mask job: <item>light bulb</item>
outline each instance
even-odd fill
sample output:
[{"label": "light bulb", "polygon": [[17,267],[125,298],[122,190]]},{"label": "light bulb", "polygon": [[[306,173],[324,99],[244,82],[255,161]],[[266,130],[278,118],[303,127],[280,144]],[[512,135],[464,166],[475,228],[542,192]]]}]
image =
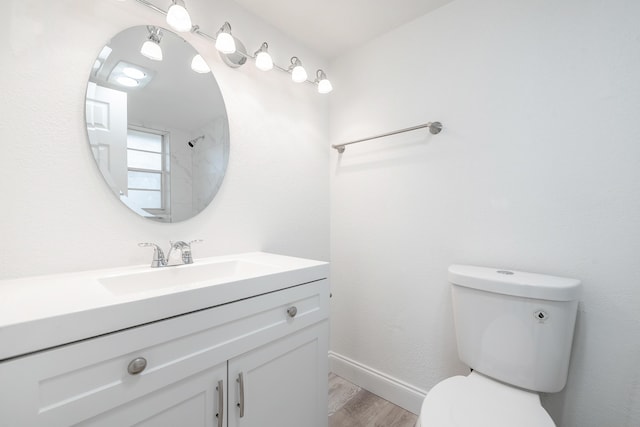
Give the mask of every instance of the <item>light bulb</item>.
[{"label": "light bulb", "polygon": [[295,56],[291,58],[291,64],[288,70],[291,70],[292,80],[299,83],[306,81],[307,77],[306,70],[302,66],[302,62]]},{"label": "light bulb", "polygon": [[161,61],[163,58],[162,50],[160,45],[150,40],[144,42],[141,48],[140,53],[146,57],[152,60]]},{"label": "light bulb", "polygon": [[179,32],[187,32],[191,30],[192,24],[190,16],[188,12],[185,7],[184,1],[180,0],[172,0],[172,3],[168,10],[166,18],[166,22],[174,29]]},{"label": "light bulb", "polygon": [[316,78],[314,82],[318,85],[317,89],[319,93],[324,94],[331,92],[333,89],[331,82],[327,78],[326,74],[322,69],[318,69],[316,73]]},{"label": "light bulb", "polygon": [[306,70],[301,66],[303,65],[298,65],[293,68],[292,73],[292,79],[294,82],[298,82],[298,83],[306,81],[307,77],[307,75]]},{"label": "light bulb", "polygon": [[207,73],[211,71],[208,65],[200,54],[196,54],[193,58],[191,64],[191,66],[192,70],[198,73]]},{"label": "light bulb", "polygon": [[218,51],[225,54],[231,54],[235,52],[236,48],[235,41],[231,33],[230,23],[226,22],[219,31],[216,37],[216,41],[215,46]]},{"label": "light bulb", "polygon": [[319,93],[324,94],[331,92],[333,89],[331,83],[327,78],[326,74],[323,70],[319,69],[316,73],[316,78],[315,82],[318,86],[317,90],[318,90]]},{"label": "light bulb", "polygon": [[224,32],[218,34],[215,45],[216,49],[221,52],[227,54],[233,54],[236,50],[235,42],[231,34]]},{"label": "light bulb", "polygon": [[273,61],[271,55],[267,52],[268,46],[265,41],[259,50],[255,53],[255,62],[257,68],[263,71],[270,71],[273,67]]},{"label": "light bulb", "polygon": [[261,70],[264,71],[268,71],[272,69],[273,69],[273,61],[269,53],[267,52],[259,52],[257,56],[256,57],[256,67]]},{"label": "light bulb", "polygon": [[331,82],[327,79],[326,78],[321,80],[318,83],[318,92],[322,94],[325,94],[330,92],[333,90]]}]

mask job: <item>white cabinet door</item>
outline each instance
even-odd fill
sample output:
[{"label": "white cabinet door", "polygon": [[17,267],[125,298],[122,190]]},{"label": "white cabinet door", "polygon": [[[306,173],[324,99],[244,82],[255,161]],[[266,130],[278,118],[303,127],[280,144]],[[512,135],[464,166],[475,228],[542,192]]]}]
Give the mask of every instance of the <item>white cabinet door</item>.
[{"label": "white cabinet door", "polygon": [[328,391],[327,376],[327,358],[328,322],[324,321],[312,326],[277,340],[229,361],[229,427],[328,427],[327,407],[327,395]]},{"label": "white cabinet door", "polygon": [[77,424],[78,427],[123,427],[127,426],[146,427],[173,427],[177,426],[194,427],[221,427],[226,426],[226,392],[227,364],[223,363],[217,366],[129,402]]}]

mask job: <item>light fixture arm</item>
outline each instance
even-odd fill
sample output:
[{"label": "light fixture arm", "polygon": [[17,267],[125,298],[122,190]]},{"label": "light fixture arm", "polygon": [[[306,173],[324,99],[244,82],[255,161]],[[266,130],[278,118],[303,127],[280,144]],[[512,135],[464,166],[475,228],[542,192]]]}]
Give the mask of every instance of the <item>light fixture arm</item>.
[{"label": "light fixture arm", "polygon": [[146,0],[136,0],[137,2],[142,4],[151,9],[166,16],[168,12],[158,7]]},{"label": "light fixture arm", "polygon": [[327,78],[326,74],[323,70],[319,69],[318,69],[316,73],[316,78],[315,83],[317,83],[322,80]]},{"label": "light fixture arm", "polygon": [[216,34],[216,36],[221,33],[224,32],[231,34],[232,31],[231,26],[229,23],[230,22],[225,21],[221,28],[220,28]]},{"label": "light fixture arm", "polygon": [[158,44],[160,43],[163,35],[161,29],[157,27],[149,25],[148,24],[147,29],[149,31],[149,35],[148,39]]},{"label": "light fixture arm", "polygon": [[297,66],[301,66],[302,64],[299,58],[295,56],[292,56],[290,62],[291,60],[291,64],[289,67],[290,71],[291,70]]},{"label": "light fixture arm", "polygon": [[258,50],[254,53],[254,57],[258,55],[261,52],[267,52],[268,50],[268,44],[267,42],[263,42]]}]

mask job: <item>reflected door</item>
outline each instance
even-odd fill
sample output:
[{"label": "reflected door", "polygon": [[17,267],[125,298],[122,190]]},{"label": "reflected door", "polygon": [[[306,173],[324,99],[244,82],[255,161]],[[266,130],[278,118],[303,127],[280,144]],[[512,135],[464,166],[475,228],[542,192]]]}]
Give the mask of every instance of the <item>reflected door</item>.
[{"label": "reflected door", "polygon": [[87,130],[89,135],[90,145],[99,167],[109,185],[116,194],[126,195],[128,186],[127,167],[127,94],[124,92],[100,86],[90,82],[88,86],[86,104],[86,112]]}]

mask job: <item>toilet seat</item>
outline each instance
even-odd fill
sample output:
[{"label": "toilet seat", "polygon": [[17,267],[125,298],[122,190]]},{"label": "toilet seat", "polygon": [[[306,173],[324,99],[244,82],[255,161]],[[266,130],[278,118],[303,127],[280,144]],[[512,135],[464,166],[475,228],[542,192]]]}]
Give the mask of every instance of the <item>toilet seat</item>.
[{"label": "toilet seat", "polygon": [[556,427],[553,421],[541,404],[537,393],[516,388],[494,380],[474,371],[467,376],[457,376],[449,378],[437,384],[428,394],[423,403],[419,421],[416,427]]}]

